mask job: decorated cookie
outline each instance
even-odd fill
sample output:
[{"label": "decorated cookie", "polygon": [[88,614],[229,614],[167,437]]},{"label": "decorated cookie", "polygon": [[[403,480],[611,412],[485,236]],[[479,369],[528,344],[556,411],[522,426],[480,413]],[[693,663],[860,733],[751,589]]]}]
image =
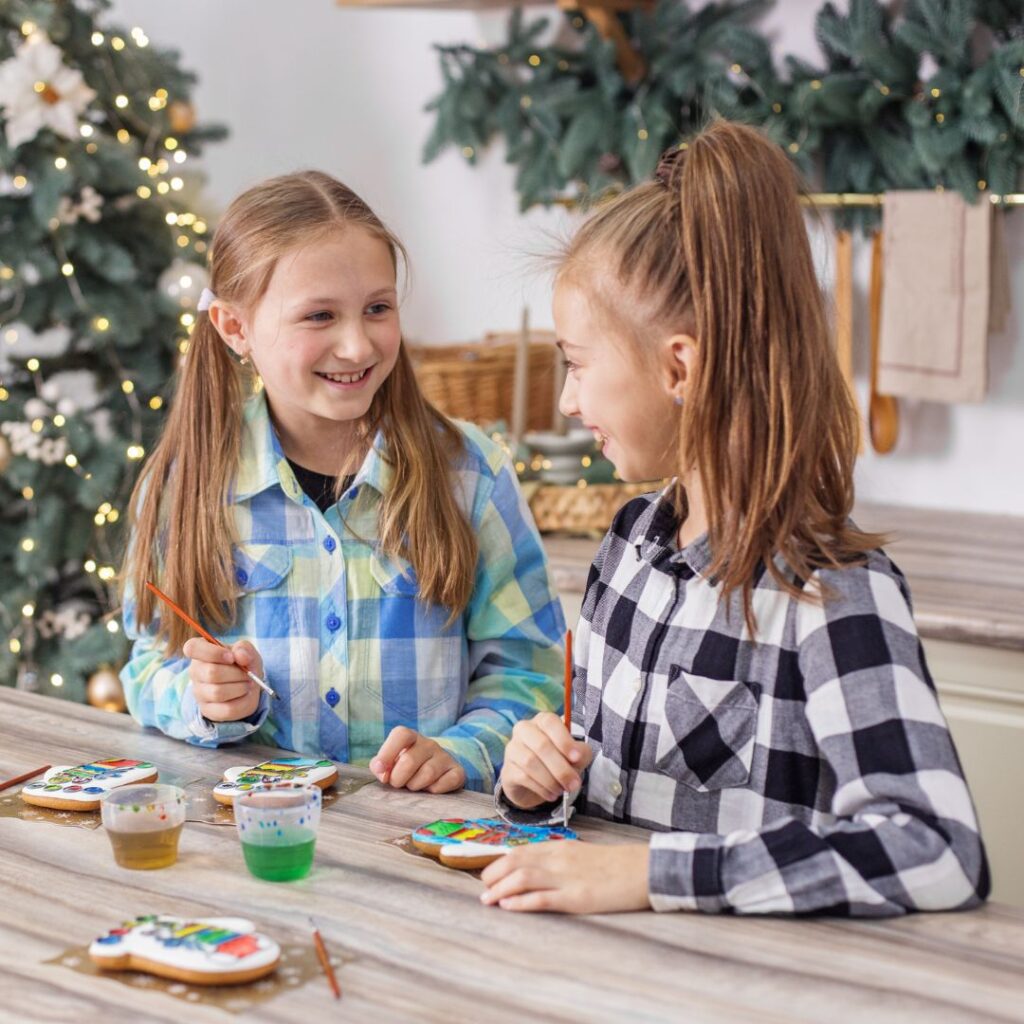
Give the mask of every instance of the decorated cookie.
[{"label": "decorated cookie", "polygon": [[89,946],[89,956],[98,967],[105,970],[134,970],[195,984],[226,985],[244,983],[258,979],[272,972],[280,961],[280,948],[276,942],[255,930],[252,921],[236,918],[210,918],[198,920],[151,914],[127,921],[96,940]]},{"label": "decorated cookie", "polygon": [[577,840],[578,836],[571,830],[558,826],[529,826],[512,824],[495,818],[483,819],[444,819],[425,825],[413,832],[412,841],[416,848],[450,867],[468,870],[482,868],[519,846],[550,841]]},{"label": "decorated cookie", "polygon": [[214,799],[223,804],[232,805],[234,796],[248,791],[258,784],[302,785],[315,784],[323,790],[331,786],[338,780],[338,769],[331,760],[299,757],[270,760],[250,767],[232,767],[224,771],[223,780],[213,790]]},{"label": "decorated cookie", "polygon": [[79,766],[56,766],[47,771],[40,780],[28,784],[20,791],[21,798],[29,804],[61,810],[88,811],[97,809],[103,796],[115,788],[130,784],[155,781],[158,776],[158,769],[150,762],[119,758],[108,758]]}]

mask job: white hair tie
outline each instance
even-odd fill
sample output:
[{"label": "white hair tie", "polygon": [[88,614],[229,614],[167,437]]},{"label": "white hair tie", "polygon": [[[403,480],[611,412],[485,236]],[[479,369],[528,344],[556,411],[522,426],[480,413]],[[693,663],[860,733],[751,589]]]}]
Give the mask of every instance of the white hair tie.
[{"label": "white hair tie", "polygon": [[212,303],[216,298],[215,294],[208,288],[204,287],[198,300],[197,305],[197,311],[200,312],[208,311]]}]

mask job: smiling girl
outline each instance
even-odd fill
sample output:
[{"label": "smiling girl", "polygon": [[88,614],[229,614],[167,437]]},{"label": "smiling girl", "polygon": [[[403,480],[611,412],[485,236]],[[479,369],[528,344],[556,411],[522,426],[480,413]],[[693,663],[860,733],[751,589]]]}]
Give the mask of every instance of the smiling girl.
[{"label": "smiling girl", "polygon": [[498,806],[514,820],[546,820],[568,790],[585,813],[652,829],[650,842],[617,846],[561,842],[520,849],[486,868],[484,901],[510,909],[585,912],[636,909],[877,916],[976,906],[990,890],[986,860],[970,795],[916,635],[906,580],[877,543],[851,521],[857,418],[832,349],[791,165],[778,147],[752,129],[720,121],[662,160],[656,178],[600,209],[572,240],[557,277],[553,317],[570,368],[560,407],[590,425],[624,480],[675,479],[664,491],[639,498],[622,508],[597,553],[585,595],[576,654],[572,736],[550,712],[516,726],[503,769]]},{"label": "smiling girl", "polygon": [[[403,246],[357,195],[324,173],[307,172],[275,178],[249,190],[231,204],[212,242],[210,275],[164,432],[136,487],[125,579],[125,630],[135,644],[122,676],[129,709],[140,722],[191,742],[210,746],[249,737],[307,754],[367,765],[389,786],[436,792],[492,788],[514,722],[557,705],[563,620],[536,530],[507,458],[480,430],[447,419],[424,401],[401,337],[396,279]],[[227,651],[193,635],[182,621],[162,614],[144,584],[149,579],[228,645]],[[271,700],[247,677],[247,670],[267,679],[279,699]]]}]

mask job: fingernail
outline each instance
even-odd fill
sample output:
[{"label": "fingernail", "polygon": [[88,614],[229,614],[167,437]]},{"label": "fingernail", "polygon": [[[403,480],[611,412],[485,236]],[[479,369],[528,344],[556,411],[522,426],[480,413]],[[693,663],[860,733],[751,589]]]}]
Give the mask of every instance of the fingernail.
[{"label": "fingernail", "polygon": [[574,778],[571,782],[569,786],[569,792],[573,793],[577,792],[580,788],[581,784],[581,780],[578,778]]},{"label": "fingernail", "polygon": [[581,756],[578,750],[572,750],[569,755],[569,760],[574,763],[579,761]]},{"label": "fingernail", "polygon": [[379,759],[376,758],[370,761],[369,768],[374,774],[379,775],[384,771],[384,763]]}]

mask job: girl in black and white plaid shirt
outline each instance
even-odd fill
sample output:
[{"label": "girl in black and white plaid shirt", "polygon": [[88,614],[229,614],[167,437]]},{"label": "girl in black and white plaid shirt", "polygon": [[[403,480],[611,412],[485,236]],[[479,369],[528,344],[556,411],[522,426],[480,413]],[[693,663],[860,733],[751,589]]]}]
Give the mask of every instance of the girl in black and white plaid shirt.
[{"label": "girl in black and white plaid shirt", "polygon": [[563,790],[572,793],[578,811],[655,830],[649,844],[558,843],[515,851],[486,869],[484,901],[510,909],[592,912],[646,908],[752,913],[821,913],[874,916],[974,907],[989,894],[988,870],[974,810],[916,633],[906,581],[873,537],[850,522],[858,431],[856,413],[834,357],[799,203],[797,178],[782,151],[754,130],[720,121],[661,160],[656,177],[598,211],[570,243],[557,278],[553,313],[569,371],[561,410],[588,423],[625,480],[676,478],[664,491],[631,501],[618,514],[593,563],[578,632],[571,736],[553,713],[516,725],[496,798],[502,813],[515,820],[558,820]]}]

